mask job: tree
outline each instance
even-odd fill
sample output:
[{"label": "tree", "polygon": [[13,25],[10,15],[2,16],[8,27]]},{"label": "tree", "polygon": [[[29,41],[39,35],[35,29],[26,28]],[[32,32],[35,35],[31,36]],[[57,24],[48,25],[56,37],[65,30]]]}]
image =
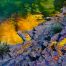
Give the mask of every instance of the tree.
[{"label": "tree", "polygon": [[[45,14],[45,13],[48,14],[50,13],[54,10],[53,5],[53,1],[55,0],[0,0],[0,11],[1,9],[0,13],[2,13],[2,16],[6,17],[10,17],[12,14],[16,13],[20,15],[21,17],[23,14],[23,17],[29,13],[40,13],[41,12]],[[48,6],[45,4],[49,4],[49,6]]]},{"label": "tree", "polygon": [[55,0],[54,3],[55,10],[61,11],[60,10],[63,6],[63,4],[65,0]]}]

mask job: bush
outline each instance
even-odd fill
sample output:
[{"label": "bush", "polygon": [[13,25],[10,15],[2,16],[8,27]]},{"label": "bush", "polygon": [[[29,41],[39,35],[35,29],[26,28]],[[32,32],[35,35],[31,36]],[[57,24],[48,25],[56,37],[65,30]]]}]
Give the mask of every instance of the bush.
[{"label": "bush", "polygon": [[62,25],[60,23],[56,23],[52,25],[52,30],[54,34],[59,33],[62,29]]},{"label": "bush", "polygon": [[56,11],[60,11],[60,10],[63,6],[63,4],[65,0],[54,0],[54,6]]},{"label": "bush", "polygon": [[64,1],[64,6],[66,6],[66,1]]},{"label": "bush", "polygon": [[9,51],[10,53],[9,46],[6,44],[0,44],[0,56],[3,60],[3,55],[8,54],[10,57]]}]

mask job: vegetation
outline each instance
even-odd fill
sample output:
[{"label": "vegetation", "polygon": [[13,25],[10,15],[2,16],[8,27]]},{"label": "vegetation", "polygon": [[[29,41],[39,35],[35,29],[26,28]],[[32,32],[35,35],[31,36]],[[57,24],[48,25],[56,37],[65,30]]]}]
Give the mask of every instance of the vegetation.
[{"label": "vegetation", "polygon": [[60,10],[63,6],[65,0],[55,0],[54,2],[55,10],[60,11]]},{"label": "vegetation", "polygon": [[8,55],[10,57],[12,56],[9,54],[10,50],[8,45],[4,43],[5,44],[1,43],[0,44],[0,58],[1,56],[2,60],[4,55]]},{"label": "vegetation", "polygon": [[[1,31],[0,36],[0,41],[7,42],[7,43],[12,45],[13,43],[14,45],[17,44],[21,43],[24,41],[22,39],[17,33],[18,30],[22,31],[22,32],[31,30],[42,22],[43,22],[45,21],[41,18],[44,16],[50,16],[53,14],[51,13],[56,13],[58,9],[59,12],[62,5],[65,0],[60,0],[62,1],[58,0],[0,0],[0,20],[2,19],[6,19],[5,21],[1,21],[5,23],[0,24],[0,33]],[[58,25],[57,27],[53,27],[53,31],[56,33],[60,31],[61,29],[61,27],[60,29]],[[7,27],[8,25],[8,29]]]},{"label": "vegetation", "polygon": [[10,17],[13,13],[14,15],[14,13],[24,17],[25,16],[29,13],[33,14],[36,13],[41,13],[45,15],[46,16],[50,16],[51,14],[52,13],[56,10],[60,10],[61,6],[62,8],[63,2],[66,0],[0,0],[0,19]]},{"label": "vegetation", "polygon": [[15,27],[13,23],[13,20],[5,20],[4,22],[0,24],[0,33],[1,31],[0,36],[0,41],[1,41],[8,44],[13,45],[18,44],[23,42],[23,41],[17,33],[15,29]]},{"label": "vegetation", "polygon": [[54,34],[61,32],[62,29],[62,25],[58,23],[55,23],[52,27]]}]

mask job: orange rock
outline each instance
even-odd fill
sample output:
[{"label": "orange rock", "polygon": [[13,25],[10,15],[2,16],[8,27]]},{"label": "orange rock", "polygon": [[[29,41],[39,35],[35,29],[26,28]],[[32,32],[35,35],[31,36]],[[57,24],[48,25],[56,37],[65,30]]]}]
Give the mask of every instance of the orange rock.
[{"label": "orange rock", "polygon": [[53,56],[53,59],[56,61],[58,61],[59,57],[57,56]]}]

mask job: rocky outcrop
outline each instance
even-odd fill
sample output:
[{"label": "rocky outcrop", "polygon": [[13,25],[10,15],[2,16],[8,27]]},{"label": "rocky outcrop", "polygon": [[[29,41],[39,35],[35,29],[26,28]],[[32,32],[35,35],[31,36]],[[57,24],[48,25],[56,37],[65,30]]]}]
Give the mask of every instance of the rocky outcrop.
[{"label": "rocky outcrop", "polygon": [[[56,51],[57,47],[56,48],[57,44],[56,46],[57,43],[55,42],[62,42],[60,41],[64,39],[62,38],[66,38],[66,24],[65,26],[66,22],[66,18],[65,16],[63,22],[60,23],[54,22],[51,20],[52,21],[47,21],[47,22],[40,25],[35,28],[31,31],[28,32],[28,33],[31,37],[31,41],[30,42],[26,42],[22,45],[18,45],[11,47],[11,51],[14,51],[12,52],[11,52],[12,58],[8,58],[6,61],[2,60],[0,62],[1,66],[48,66],[46,65],[51,66],[61,66],[62,64],[62,66],[66,65],[66,57],[65,59],[66,55],[66,50],[63,49],[63,51],[62,49],[63,55],[59,57],[57,50]],[[50,47],[49,47],[51,44],[52,43],[54,44]],[[55,30],[57,31],[54,31]]]}]

